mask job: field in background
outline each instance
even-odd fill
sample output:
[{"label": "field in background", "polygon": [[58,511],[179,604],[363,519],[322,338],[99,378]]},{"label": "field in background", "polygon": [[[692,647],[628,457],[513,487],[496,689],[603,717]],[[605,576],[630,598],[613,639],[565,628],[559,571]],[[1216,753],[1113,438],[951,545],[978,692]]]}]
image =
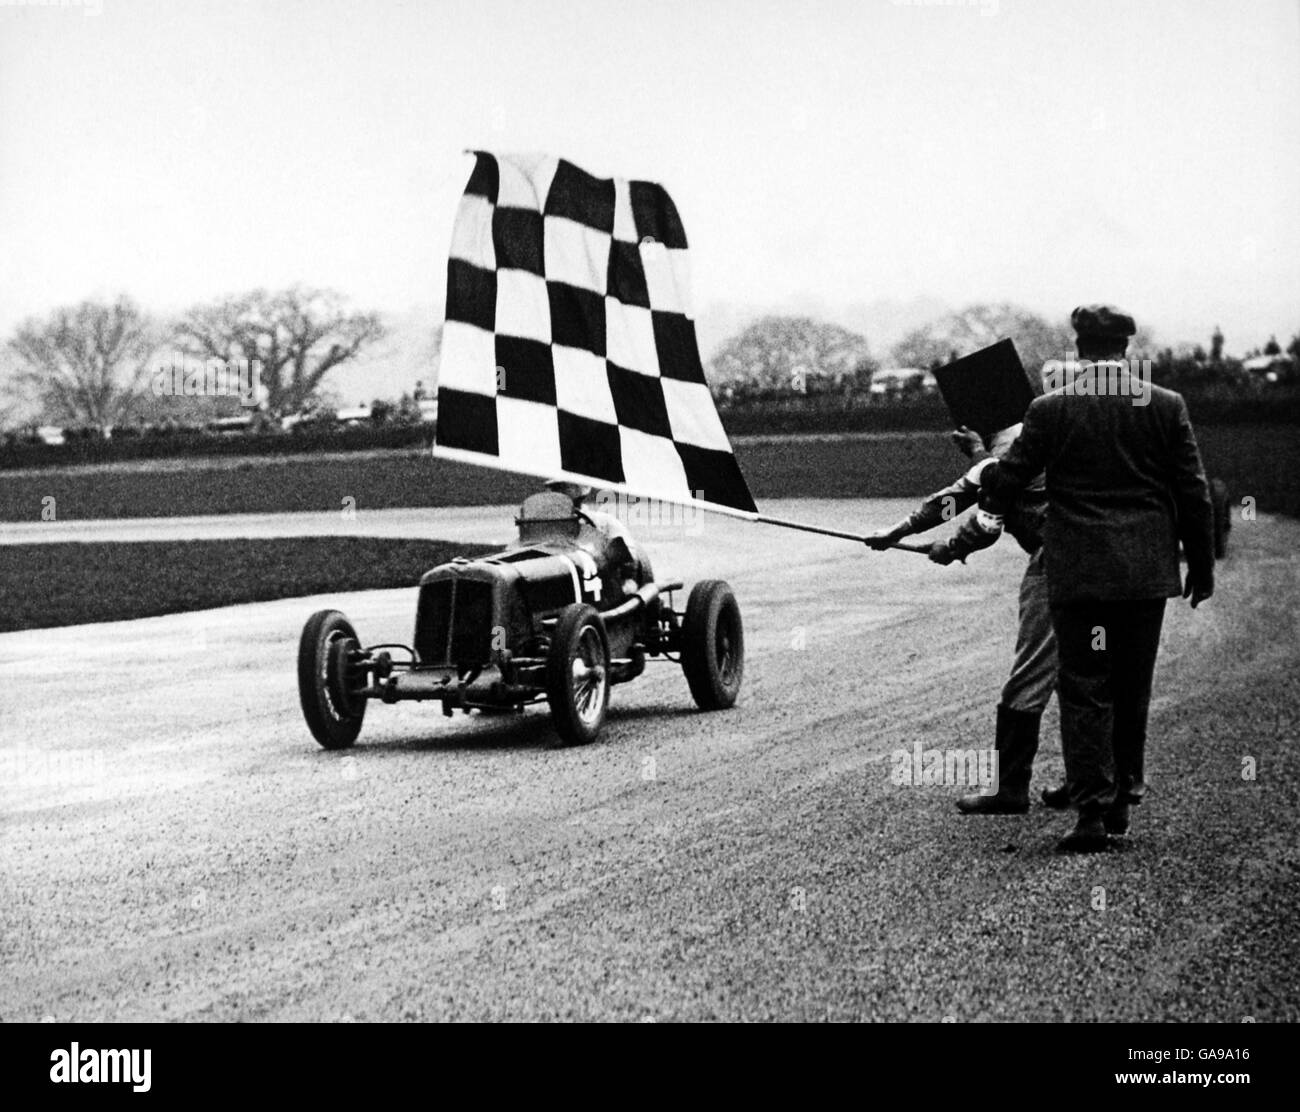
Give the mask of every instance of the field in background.
[{"label": "field in background", "polygon": [[[239,459],[188,459],[0,473],[0,521],[38,521],[49,505],[60,521],[121,518],[313,511],[517,503],[539,484],[535,479],[437,460],[419,449]],[[925,494],[951,481],[963,462],[943,432],[737,438],[736,453],[758,500],[788,497],[910,497]],[[1208,474],[1225,479],[1234,503],[1249,495],[1260,512],[1300,513],[1300,425],[1204,425],[1197,430]]]},{"label": "field in background", "polygon": [[346,536],[205,541],[123,543],[67,543],[0,547],[0,594],[6,602],[0,610],[0,632],[129,619],[337,591],[378,589],[411,585],[429,568],[458,556],[480,555],[485,549],[433,540],[408,540]]},{"label": "field in background", "polygon": [[[215,433],[197,428],[142,430],[130,427],[119,428],[109,440],[90,434],[90,430],[68,431],[66,442],[58,445],[0,437],[0,472],[28,469],[57,469],[71,466],[213,458],[287,457],[304,454],[416,450],[432,446],[434,424],[397,422],[339,425],[326,422],[303,422],[288,432]],[[796,394],[720,405],[719,414],[731,438],[761,435],[873,434],[943,432],[951,426],[947,409],[937,395],[879,403],[833,394]],[[1221,390],[1185,395],[1196,428],[1211,425],[1300,425],[1300,390],[1280,387],[1266,396],[1234,396]]]}]

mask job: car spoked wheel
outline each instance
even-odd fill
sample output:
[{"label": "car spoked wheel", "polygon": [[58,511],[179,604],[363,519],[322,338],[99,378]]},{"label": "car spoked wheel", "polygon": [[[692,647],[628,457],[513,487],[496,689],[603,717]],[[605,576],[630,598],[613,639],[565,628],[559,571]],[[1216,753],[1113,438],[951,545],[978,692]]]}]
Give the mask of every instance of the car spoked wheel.
[{"label": "car spoked wheel", "polygon": [[716,580],[706,580],[696,584],[689,595],[682,629],[681,662],[693,697],[700,708],[706,710],[724,709],[734,705],[742,683],[744,668],[744,632],[738,604],[728,583]]},{"label": "car spoked wheel", "polygon": [[609,698],[609,648],[603,621],[593,606],[578,603],[567,606],[558,619],[548,655],[546,675],[547,698],[560,742],[567,745],[586,744],[597,736],[605,720]]},{"label": "car spoked wheel", "polygon": [[364,681],[364,673],[355,666],[361,649],[354,629],[341,612],[331,610],[316,612],[305,624],[300,641],[298,659],[299,695],[304,717],[315,739],[326,749],[343,749],[351,746],[359,734],[365,713],[366,699],[358,693]]},{"label": "car spoked wheel", "polygon": [[740,654],[742,634],[739,625],[738,609],[733,607],[723,611],[719,616],[714,648],[715,668],[720,684],[728,689],[736,684],[740,667]]},{"label": "car spoked wheel", "polygon": [[583,723],[589,726],[598,725],[608,698],[608,670],[599,632],[593,625],[587,625],[581,630],[577,653],[572,664],[572,684],[575,712]]}]

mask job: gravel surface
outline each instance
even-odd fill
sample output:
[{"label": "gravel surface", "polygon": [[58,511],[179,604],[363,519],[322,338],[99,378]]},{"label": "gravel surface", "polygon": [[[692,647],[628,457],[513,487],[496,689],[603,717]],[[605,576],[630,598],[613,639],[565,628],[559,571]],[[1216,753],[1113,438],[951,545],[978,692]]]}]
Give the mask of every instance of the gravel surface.
[{"label": "gravel surface", "polygon": [[[410,639],[414,590],[295,600],[123,623],[1,635],[0,1020],[528,1019],[1289,1020],[1300,1018],[1300,760],[1300,522],[1266,517],[1236,525],[1215,599],[1197,612],[1171,604],[1157,677],[1148,764],[1153,791],[1128,840],[1104,856],[1061,858],[1051,851],[1068,820],[1037,806],[1025,818],[962,818],[952,806],[960,787],[892,784],[895,750],[988,745],[995,701],[1010,659],[1022,556],[1010,542],[951,569],[905,553],[871,553],[845,542],[708,517],[698,537],[665,527],[640,531],[661,576],[728,578],[746,620],[748,663],[742,701],[729,713],[696,713],[679,669],[664,663],[614,693],[611,721],[595,746],[551,751],[546,713],[446,719],[428,705],[372,706],[356,749],[328,754],[313,743],[297,710],[293,657],[302,620],[322,604],[345,609],[367,641]],[[852,528],[893,521],[903,502],[768,502],[767,513]],[[1056,782],[1062,767],[1053,708],[1034,787]]]}]

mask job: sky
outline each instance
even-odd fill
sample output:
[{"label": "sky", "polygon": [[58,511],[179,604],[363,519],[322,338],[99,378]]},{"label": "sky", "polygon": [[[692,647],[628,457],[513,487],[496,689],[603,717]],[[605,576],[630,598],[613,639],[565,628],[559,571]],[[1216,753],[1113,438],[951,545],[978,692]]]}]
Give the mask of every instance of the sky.
[{"label": "sky", "polygon": [[1059,319],[1079,302],[1116,301],[1164,341],[1201,340],[1220,323],[1234,352],[1300,331],[1300,0],[976,0],[942,5],[875,0],[262,0],[100,0],[51,6],[0,0],[0,337],[25,318],[86,297],[125,293],[164,313],[231,292],[301,283],[339,289],[364,309],[441,313],[448,240],[471,148],[560,154],[595,174],[659,180],[672,192],[692,243],[695,301],[764,305],[935,297],[953,305],[1008,299]]}]

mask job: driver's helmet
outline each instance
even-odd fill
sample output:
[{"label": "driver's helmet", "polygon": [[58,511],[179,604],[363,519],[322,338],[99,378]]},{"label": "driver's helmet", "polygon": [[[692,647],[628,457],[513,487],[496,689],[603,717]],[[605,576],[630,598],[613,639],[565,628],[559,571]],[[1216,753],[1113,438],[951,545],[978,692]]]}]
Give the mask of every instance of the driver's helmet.
[{"label": "driver's helmet", "polygon": [[594,493],[594,487],[566,480],[550,480],[545,483],[546,489],[568,496],[577,505],[591,498]]}]

